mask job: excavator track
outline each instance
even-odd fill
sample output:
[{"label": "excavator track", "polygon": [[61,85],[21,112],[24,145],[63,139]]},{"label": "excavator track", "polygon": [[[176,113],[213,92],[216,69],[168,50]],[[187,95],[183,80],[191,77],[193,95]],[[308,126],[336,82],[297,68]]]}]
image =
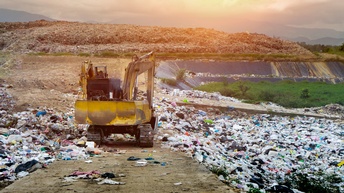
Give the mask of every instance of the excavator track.
[{"label": "excavator track", "polygon": [[95,145],[101,145],[102,143],[103,138],[104,136],[103,132],[101,128],[96,128],[96,126],[92,125],[90,125],[87,130],[87,139],[91,141],[93,141],[97,144]]},{"label": "excavator track", "polygon": [[142,124],[140,125],[139,125],[137,129],[138,129],[139,134],[137,140],[139,146],[142,147],[153,147],[154,143],[154,133],[153,129],[150,124]]}]

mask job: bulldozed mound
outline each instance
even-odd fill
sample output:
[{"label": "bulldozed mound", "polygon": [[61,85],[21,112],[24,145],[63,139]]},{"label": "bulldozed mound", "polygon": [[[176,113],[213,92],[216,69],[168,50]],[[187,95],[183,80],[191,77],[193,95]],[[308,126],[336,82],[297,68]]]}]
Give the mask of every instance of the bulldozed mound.
[{"label": "bulldozed mound", "polygon": [[212,29],[198,28],[185,28],[129,25],[109,24],[96,24],[60,21],[51,21],[39,20],[41,21],[30,22],[0,23],[0,50],[19,53],[41,52],[48,53],[59,53],[63,52],[80,53],[95,53],[105,51],[109,51],[118,53],[135,52],[148,52],[152,50],[157,52],[192,53],[217,53],[262,54],[284,54],[293,55],[312,56],[312,53],[297,44],[292,42],[255,33],[240,33],[230,34]]}]

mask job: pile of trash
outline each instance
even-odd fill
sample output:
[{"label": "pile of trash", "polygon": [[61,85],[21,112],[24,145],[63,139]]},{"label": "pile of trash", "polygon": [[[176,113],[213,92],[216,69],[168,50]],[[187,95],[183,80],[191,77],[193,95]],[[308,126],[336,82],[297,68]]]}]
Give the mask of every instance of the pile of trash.
[{"label": "pile of trash", "polygon": [[342,119],[344,119],[344,106],[342,106],[338,104],[329,104],[322,107],[311,108],[308,110],[318,113],[323,113],[331,115],[336,115],[341,116]]},{"label": "pile of trash", "polygon": [[[174,151],[182,151],[204,165],[217,174],[220,180],[230,185],[246,191],[254,188],[263,192],[272,192],[276,191],[291,192],[305,191],[297,184],[303,176],[311,185],[312,181],[319,182],[323,187],[344,192],[344,148],[344,124],[323,118],[305,117],[298,116],[294,117],[274,116],[267,114],[246,115],[246,117],[238,116],[230,111],[222,114],[213,109],[201,110],[188,106],[178,106],[175,101],[164,98],[156,102],[156,113],[160,115],[159,124],[159,130],[156,138],[162,142],[162,147],[169,148]],[[337,179],[332,181],[323,179]]]},{"label": "pile of trash", "polygon": [[85,148],[85,142],[88,140],[84,137],[86,128],[82,126],[77,127],[74,123],[72,112],[66,113],[57,112],[52,109],[47,108],[31,109],[20,112],[13,112],[15,103],[11,95],[10,95],[3,86],[0,90],[0,107],[1,105],[0,115],[0,181],[13,181],[19,178],[26,176],[30,173],[38,169],[43,168],[57,159],[65,160],[88,159],[90,153],[94,153],[95,149],[94,147]]},{"label": "pile of trash", "polygon": [[241,101],[235,98],[231,97],[222,96],[219,92],[215,92],[209,93],[204,91],[194,90],[186,90],[174,89],[171,91],[170,91],[166,89],[162,89],[161,92],[163,94],[168,94],[172,96],[172,97],[175,96],[187,98],[198,99],[208,99],[218,101],[228,101],[240,103]]}]

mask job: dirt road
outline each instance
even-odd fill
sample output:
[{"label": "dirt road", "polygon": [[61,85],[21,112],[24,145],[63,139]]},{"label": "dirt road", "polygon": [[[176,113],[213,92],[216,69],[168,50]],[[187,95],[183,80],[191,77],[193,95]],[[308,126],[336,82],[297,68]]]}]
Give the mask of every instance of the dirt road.
[{"label": "dirt road", "polygon": [[[56,161],[50,165],[45,169],[40,169],[19,180],[2,190],[1,193],[44,193],[48,192],[52,193],[71,192],[77,193],[114,192],[196,192],[198,193],[205,192],[237,192],[236,190],[232,190],[225,184],[219,181],[216,176],[203,166],[181,152],[172,152],[168,149],[161,149],[159,143],[153,148],[144,149],[128,145],[106,148],[126,153],[120,154],[113,152],[105,152],[98,156],[90,157],[91,163],[86,163],[84,160],[76,161],[71,160],[67,161]],[[103,174],[107,172],[123,176],[114,178],[112,180],[126,183],[123,185],[101,184],[94,179],[79,179],[75,182],[64,182],[64,177],[69,175],[76,171],[85,172],[95,171],[96,170]],[[136,161],[128,161],[127,159],[132,156],[143,159],[151,157],[155,160],[149,160],[146,166],[136,166]]]}]

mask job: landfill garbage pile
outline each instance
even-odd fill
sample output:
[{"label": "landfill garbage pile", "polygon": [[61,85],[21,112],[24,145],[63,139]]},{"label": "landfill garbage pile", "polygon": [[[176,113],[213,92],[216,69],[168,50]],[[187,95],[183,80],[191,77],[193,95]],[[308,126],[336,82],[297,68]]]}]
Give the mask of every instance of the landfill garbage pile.
[{"label": "landfill garbage pile", "polygon": [[160,93],[161,92],[163,94],[168,94],[172,96],[184,97],[186,98],[185,101],[180,101],[183,102],[190,102],[186,99],[188,98],[195,99],[207,99],[219,101],[228,101],[240,103],[241,101],[238,99],[231,97],[222,96],[219,92],[208,93],[208,92],[196,90],[184,90],[174,89],[171,91],[170,91],[166,89],[161,89]]},{"label": "landfill garbage pile", "polygon": [[344,118],[344,106],[342,106],[338,104],[330,104],[323,107],[321,107],[311,108],[307,110],[319,113],[324,113],[332,115],[337,115],[341,117],[343,120]]},{"label": "landfill garbage pile", "polygon": [[158,127],[157,140],[161,141],[163,148],[170,148],[174,151],[182,151],[202,164],[218,175],[219,180],[246,192],[254,189],[263,192],[291,192],[312,191],[312,187],[319,192],[344,192],[344,148],[343,140],[344,134],[344,124],[324,118],[275,116],[264,114],[249,115],[234,113],[230,110],[224,113],[214,109],[201,110],[188,106],[178,106],[173,99],[160,98],[156,102],[156,112],[160,117]]},{"label": "landfill garbage pile", "polygon": [[15,103],[11,95],[7,93],[5,88],[1,86],[0,93],[0,104],[1,108],[0,113],[0,166],[0,182],[11,182],[17,179],[28,175],[38,169],[43,168],[57,159],[65,160],[78,159],[87,159],[92,151],[92,154],[96,150],[92,147],[88,149],[84,147],[85,143],[79,143],[87,140],[83,137],[85,130],[82,126],[79,128],[75,126],[73,119],[72,113],[66,113],[56,112],[52,109],[46,108],[30,109],[26,111],[18,112],[13,112]]},{"label": "landfill garbage pile", "polygon": [[74,53],[93,53],[100,54],[105,51],[111,51],[117,53],[135,52],[142,53],[148,52],[152,50],[162,53],[232,53],[283,54],[299,55],[313,57],[314,55],[308,50],[293,42],[267,36],[268,35],[253,33],[236,33],[232,34],[212,29],[200,28],[180,28],[170,27],[148,26],[105,24],[98,24],[58,21],[34,21],[30,22],[5,22],[0,23],[0,47],[3,51],[17,53],[39,52],[52,53],[59,53],[63,52]]}]

